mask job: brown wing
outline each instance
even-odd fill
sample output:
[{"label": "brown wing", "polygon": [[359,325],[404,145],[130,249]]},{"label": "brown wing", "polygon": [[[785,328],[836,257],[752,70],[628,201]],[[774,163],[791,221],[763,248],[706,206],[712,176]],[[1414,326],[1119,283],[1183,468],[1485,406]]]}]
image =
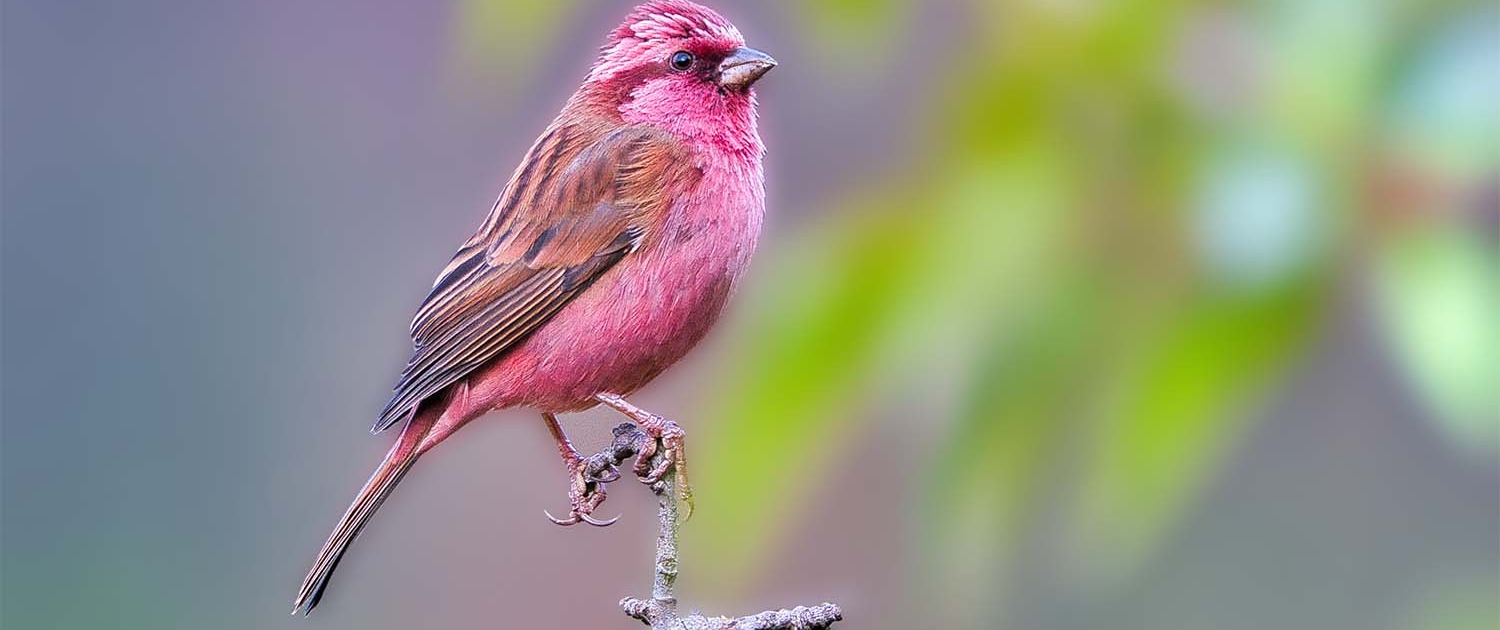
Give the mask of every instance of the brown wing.
[{"label": "brown wing", "polygon": [[420,403],[497,357],[540,326],[612,266],[630,253],[658,227],[670,204],[671,192],[697,173],[681,144],[658,131],[638,126],[610,131],[586,125],[554,125],[534,146],[481,227],[453,258],[416,314],[411,329],[415,350],[373,432],[381,431],[404,418]]}]

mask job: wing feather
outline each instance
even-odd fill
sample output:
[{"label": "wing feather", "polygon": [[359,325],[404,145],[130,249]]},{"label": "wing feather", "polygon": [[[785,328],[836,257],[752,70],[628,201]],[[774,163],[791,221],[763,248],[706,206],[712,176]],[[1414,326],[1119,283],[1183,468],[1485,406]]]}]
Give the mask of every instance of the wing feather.
[{"label": "wing feather", "polygon": [[373,430],[379,432],[408,416],[421,403],[501,355],[540,326],[633,250],[658,227],[670,203],[671,191],[698,174],[682,145],[656,129],[638,127],[610,130],[601,125],[554,125],[537,141],[480,228],[442,272],[411,323],[414,352]]}]

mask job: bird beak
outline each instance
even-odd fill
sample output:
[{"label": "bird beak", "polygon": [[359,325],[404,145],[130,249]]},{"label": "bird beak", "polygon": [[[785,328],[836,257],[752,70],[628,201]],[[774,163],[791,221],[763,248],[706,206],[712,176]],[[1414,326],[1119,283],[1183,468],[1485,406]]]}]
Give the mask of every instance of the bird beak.
[{"label": "bird beak", "polygon": [[723,87],[743,92],[778,64],[770,55],[748,47],[739,47],[729,56],[722,61],[719,67],[720,75],[719,84]]}]

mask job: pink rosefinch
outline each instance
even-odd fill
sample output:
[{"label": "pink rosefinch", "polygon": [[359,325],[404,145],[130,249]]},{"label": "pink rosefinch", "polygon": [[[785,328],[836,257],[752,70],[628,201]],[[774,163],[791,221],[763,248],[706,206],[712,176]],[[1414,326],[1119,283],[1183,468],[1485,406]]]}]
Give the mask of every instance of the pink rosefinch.
[{"label": "pink rosefinch", "polygon": [[761,142],[756,129],[756,103],[750,86],[776,64],[768,55],[746,47],[739,31],[716,12],[684,0],[656,0],[637,7],[611,35],[586,80],[532,147],[481,226],[440,274],[410,326],[415,350],[374,430],[406,421],[398,439],[331,533],[297,594],[293,612],[310,612],[319,600],[342,554],[417,458],[470,421],[496,408],[537,408],[558,442],[570,476],[571,515],[559,523],[605,524],[588,516],[603,498],[600,480],[585,478],[584,465],[556,423],[555,413],[580,411],[602,403],[627,415],[666,447],[662,464],[652,470],[646,461],[654,452],[641,453],[635,471],[653,481],[673,467],[682,473],[682,429],[624,400],[686,354],[716,321],[746,267],[757,240],[764,209]]}]

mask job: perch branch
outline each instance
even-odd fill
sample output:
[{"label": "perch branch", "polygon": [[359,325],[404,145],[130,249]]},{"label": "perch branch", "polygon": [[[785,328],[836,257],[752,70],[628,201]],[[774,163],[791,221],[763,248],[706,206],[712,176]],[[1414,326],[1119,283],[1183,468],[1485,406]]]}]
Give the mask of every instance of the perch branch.
[{"label": "perch branch", "polygon": [[[679,617],[674,585],[678,575],[679,492],[676,482],[676,473],[669,468],[667,473],[650,487],[657,497],[659,526],[651,598],[646,600],[629,597],[620,600],[621,609],[628,615],[648,625],[654,630],[828,630],[834,623],[842,619],[840,607],[832,603],[763,612],[745,617],[710,617],[696,613]],[[589,457],[587,465],[591,471],[601,471],[619,466],[623,461],[639,453],[649,437],[632,423],[623,423],[613,429],[614,441],[606,449]],[[656,457],[660,458],[666,449],[658,447]]]}]

